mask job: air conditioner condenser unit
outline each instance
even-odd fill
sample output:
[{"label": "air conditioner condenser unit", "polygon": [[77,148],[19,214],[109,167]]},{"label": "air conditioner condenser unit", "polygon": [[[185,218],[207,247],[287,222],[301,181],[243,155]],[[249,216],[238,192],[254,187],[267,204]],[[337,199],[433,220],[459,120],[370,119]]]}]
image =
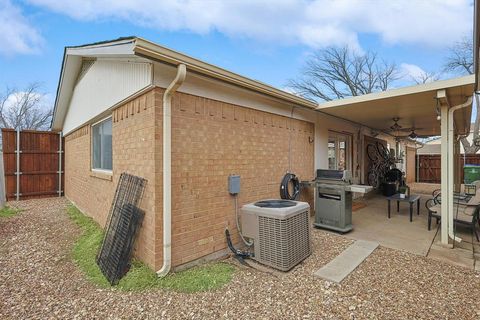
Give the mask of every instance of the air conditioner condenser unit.
[{"label": "air conditioner condenser unit", "polygon": [[254,259],[260,263],[283,271],[287,271],[291,269],[306,258],[311,254],[311,242],[309,217],[310,207],[308,203],[288,200],[265,200],[244,205],[241,209],[242,217],[242,230],[243,236],[252,239],[254,244]]}]

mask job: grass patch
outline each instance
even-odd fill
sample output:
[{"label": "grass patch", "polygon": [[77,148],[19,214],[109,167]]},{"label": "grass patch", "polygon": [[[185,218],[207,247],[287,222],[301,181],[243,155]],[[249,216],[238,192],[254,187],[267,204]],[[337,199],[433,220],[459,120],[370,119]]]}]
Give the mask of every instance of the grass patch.
[{"label": "grass patch", "polygon": [[[171,274],[160,280],[151,269],[140,261],[134,259],[130,271],[123,277],[115,288],[122,290],[142,290],[152,288],[162,288],[191,293],[195,292],[212,290],[220,287],[231,281],[235,268],[231,265],[226,263],[218,262],[196,267],[180,272]],[[70,217],[76,224],[82,228],[83,233],[76,242],[73,249],[73,258],[75,262],[86,275],[88,279],[97,285],[103,287],[111,287],[107,280],[103,275],[96,263],[96,255],[103,239],[103,231],[100,227],[94,220],[80,212],[74,205],[68,207],[67,212]]]},{"label": "grass patch", "polygon": [[0,218],[8,218],[13,216],[20,212],[21,210],[14,208],[6,206],[0,210]]}]

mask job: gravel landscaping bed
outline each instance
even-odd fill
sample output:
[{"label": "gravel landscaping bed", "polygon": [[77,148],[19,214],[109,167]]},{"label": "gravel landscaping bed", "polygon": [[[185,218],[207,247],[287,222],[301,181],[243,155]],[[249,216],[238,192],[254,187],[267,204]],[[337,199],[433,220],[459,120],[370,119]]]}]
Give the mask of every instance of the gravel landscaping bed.
[{"label": "gravel landscaping bed", "polygon": [[115,319],[124,318],[167,319],[420,319],[480,319],[480,274],[423,257],[380,247],[363,263],[339,285],[327,282],[313,276],[313,272],[331,260],[350,244],[351,240],[319,230],[313,230],[314,251],[311,257],[289,273],[267,273],[237,264],[237,269],[231,282],[222,288],[213,291],[189,294],[158,289],[139,292],[125,292],[109,289],[101,289],[88,282],[72,261],[71,252],[73,244],[80,233],[79,228],[71,222],[65,212],[68,202],[65,198],[37,199],[8,204],[23,209],[20,213],[12,217],[0,219],[0,319],[56,318],[69,319]]}]

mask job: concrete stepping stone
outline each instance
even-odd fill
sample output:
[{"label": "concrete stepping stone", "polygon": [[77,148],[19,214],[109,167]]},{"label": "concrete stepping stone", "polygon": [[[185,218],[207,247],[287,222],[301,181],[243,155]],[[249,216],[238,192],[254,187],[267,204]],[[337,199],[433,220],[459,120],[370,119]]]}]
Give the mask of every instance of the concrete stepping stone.
[{"label": "concrete stepping stone", "polygon": [[361,240],[357,240],[335,258],[327,264],[315,272],[314,275],[329,281],[339,283],[360,265],[379,245],[377,242]]}]

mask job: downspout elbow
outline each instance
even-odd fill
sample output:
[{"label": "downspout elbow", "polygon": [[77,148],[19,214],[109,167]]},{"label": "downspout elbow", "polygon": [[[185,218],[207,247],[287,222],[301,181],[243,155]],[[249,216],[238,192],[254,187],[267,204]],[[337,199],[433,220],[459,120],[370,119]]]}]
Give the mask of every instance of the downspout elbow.
[{"label": "downspout elbow", "polygon": [[[450,118],[453,124],[453,115],[455,111],[465,108],[471,105],[473,101],[473,97],[471,96],[469,96],[465,102],[459,105],[454,106],[452,107],[448,110],[449,114],[449,120]],[[451,131],[455,131],[454,130],[453,126],[449,126],[449,130]],[[470,119],[468,119],[468,127],[470,127]],[[468,136],[468,133],[467,134]]]},{"label": "downspout elbow", "polygon": [[156,272],[158,277],[163,277],[167,275],[171,268],[171,113],[171,106],[172,96],[185,80],[186,74],[186,67],[183,63],[177,66],[177,75],[164,92],[163,99],[163,265],[161,269]]}]

